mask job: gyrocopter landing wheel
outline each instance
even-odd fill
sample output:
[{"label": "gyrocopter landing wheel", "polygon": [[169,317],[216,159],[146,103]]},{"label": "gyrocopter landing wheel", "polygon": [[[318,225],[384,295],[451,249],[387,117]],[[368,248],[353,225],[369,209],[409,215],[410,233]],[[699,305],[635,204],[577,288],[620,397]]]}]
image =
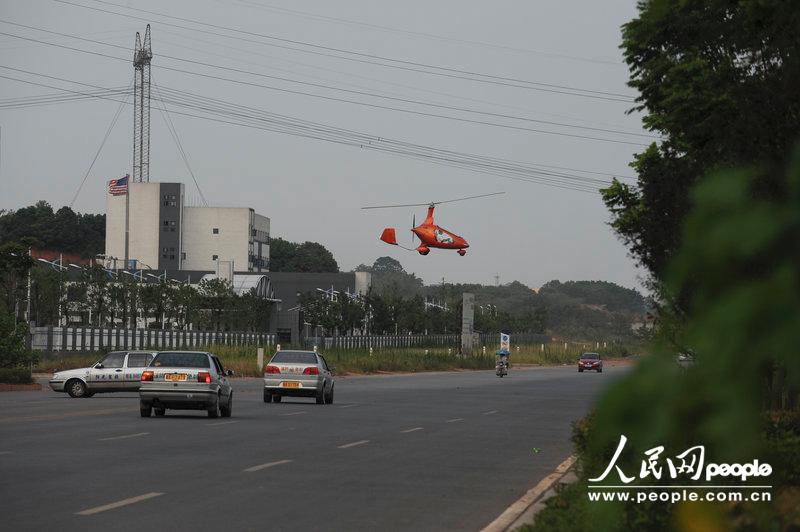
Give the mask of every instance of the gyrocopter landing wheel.
[{"label": "gyrocopter landing wheel", "polygon": [[464,249],[460,249],[459,248],[458,253],[460,256],[464,256],[466,254],[466,250]]}]

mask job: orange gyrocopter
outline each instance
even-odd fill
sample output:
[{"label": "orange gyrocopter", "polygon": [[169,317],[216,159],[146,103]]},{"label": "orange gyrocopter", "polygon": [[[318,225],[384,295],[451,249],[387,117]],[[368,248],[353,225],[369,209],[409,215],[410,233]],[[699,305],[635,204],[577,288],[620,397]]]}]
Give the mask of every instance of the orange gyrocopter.
[{"label": "orange gyrocopter", "polygon": [[426,203],[361,207],[364,209],[374,209],[428,206],[427,216],[421,225],[416,226],[415,215],[412,224],[412,244],[414,235],[419,238],[420,244],[415,248],[407,248],[398,244],[396,237],[396,230],[392,227],[385,228],[379,238],[386,243],[412,251],[416,251],[421,255],[427,255],[431,248],[448,249],[456,249],[459,255],[464,256],[469,245],[465,239],[435,224],[433,220],[433,214],[436,205],[453,202],[499,195],[506,192],[497,192],[495,193],[466,197],[443,201]]}]

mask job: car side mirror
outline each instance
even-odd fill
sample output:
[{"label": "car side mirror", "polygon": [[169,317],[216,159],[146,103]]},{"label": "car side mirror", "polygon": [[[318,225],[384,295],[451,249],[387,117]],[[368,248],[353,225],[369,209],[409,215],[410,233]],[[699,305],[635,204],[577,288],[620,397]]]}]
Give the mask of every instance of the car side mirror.
[{"label": "car side mirror", "polygon": [[228,376],[232,376],[234,375],[234,371],[229,369],[230,370],[226,370],[225,375]]},{"label": "car side mirror", "polygon": [[104,367],[105,366],[101,363],[97,363],[95,366],[96,369],[103,369]]}]

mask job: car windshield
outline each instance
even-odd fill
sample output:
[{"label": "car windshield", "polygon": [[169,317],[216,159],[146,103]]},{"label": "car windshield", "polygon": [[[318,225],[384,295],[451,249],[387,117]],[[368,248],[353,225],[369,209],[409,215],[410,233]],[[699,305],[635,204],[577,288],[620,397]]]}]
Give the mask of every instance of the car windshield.
[{"label": "car windshield", "polygon": [[581,359],[588,359],[595,360],[599,359],[599,355],[596,353],[585,353],[581,355]]},{"label": "car windshield", "polygon": [[312,352],[288,352],[282,351],[275,354],[271,362],[278,363],[287,363],[310,364],[316,365],[317,363],[316,354]]},{"label": "car windshield", "polygon": [[149,366],[154,367],[170,367],[193,368],[210,368],[209,357],[204,353],[176,352],[158,353]]}]

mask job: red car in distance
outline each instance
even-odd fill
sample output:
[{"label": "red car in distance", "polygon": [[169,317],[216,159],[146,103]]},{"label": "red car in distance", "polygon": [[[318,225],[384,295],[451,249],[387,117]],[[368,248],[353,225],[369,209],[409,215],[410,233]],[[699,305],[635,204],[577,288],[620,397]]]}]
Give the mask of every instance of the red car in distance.
[{"label": "red car in distance", "polygon": [[580,357],[578,361],[578,372],[582,372],[585,370],[594,370],[600,373],[603,369],[603,363],[598,353],[583,353]]}]

